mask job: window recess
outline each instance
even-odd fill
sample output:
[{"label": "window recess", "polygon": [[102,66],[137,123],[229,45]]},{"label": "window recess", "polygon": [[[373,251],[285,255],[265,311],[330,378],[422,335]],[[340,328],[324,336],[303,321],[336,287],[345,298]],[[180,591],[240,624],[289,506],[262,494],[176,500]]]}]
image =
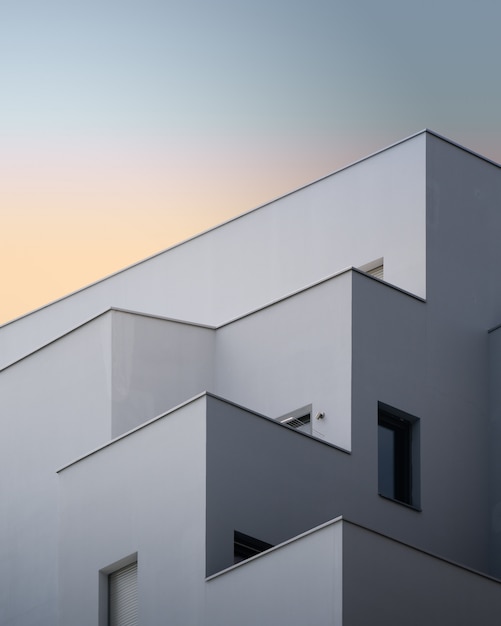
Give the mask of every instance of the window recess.
[{"label": "window recess", "polygon": [[382,280],[384,279],[384,268],[382,264],[372,269],[367,271],[367,273],[373,276]]},{"label": "window recess", "polygon": [[109,626],[138,626],[137,595],[137,562],[134,562],[108,575],[108,622]]},{"label": "window recess", "polygon": [[381,496],[418,508],[420,504],[419,463],[419,419],[383,404],[379,402],[378,407],[378,491]]},{"label": "window recess", "polygon": [[379,279],[384,280],[384,266],[383,257],[378,259],[359,267],[358,269]]},{"label": "window recess", "polygon": [[244,561],[272,547],[272,544],[260,540],[235,530],[234,533],[234,564]]}]

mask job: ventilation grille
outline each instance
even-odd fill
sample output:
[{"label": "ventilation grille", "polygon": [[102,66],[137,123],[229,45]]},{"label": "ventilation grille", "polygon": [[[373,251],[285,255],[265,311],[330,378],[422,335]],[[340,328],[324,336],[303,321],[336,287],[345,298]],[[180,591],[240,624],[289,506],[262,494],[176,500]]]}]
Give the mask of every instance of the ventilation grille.
[{"label": "ventilation grille", "polygon": [[280,423],[289,426],[293,428],[299,428],[310,423],[311,419],[310,413],[299,417],[288,417],[284,419],[280,420]]}]

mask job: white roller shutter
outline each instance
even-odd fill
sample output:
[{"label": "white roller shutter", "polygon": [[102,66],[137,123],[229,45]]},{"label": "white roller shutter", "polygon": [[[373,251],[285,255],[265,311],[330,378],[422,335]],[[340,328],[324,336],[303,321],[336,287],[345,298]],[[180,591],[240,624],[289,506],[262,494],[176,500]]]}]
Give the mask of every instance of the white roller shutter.
[{"label": "white roller shutter", "polygon": [[109,626],[138,626],[137,598],[137,561],[109,575]]}]

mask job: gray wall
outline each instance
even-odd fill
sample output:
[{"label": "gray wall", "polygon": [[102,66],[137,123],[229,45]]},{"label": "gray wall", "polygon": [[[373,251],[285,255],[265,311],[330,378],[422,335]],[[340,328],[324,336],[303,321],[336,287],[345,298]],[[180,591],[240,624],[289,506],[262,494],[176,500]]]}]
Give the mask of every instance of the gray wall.
[{"label": "gray wall", "polygon": [[498,327],[488,334],[489,348],[489,448],[489,467],[490,507],[489,515],[490,545],[489,544],[490,570],[491,574],[501,579],[501,327]]},{"label": "gray wall", "polygon": [[209,396],[207,414],[207,575],[212,574],[233,564],[233,534],[235,530],[275,545],[337,516],[343,509],[347,473],[349,454],[265,418]]},{"label": "gray wall", "polygon": [[[213,398],[208,397],[207,469],[207,574],[212,574],[233,564],[233,534],[236,530],[274,545],[341,515],[372,525],[384,532],[423,547],[442,549],[435,532],[444,538],[447,517],[440,519],[444,511],[422,513],[378,496],[377,473],[377,401],[367,419],[361,420],[354,434],[354,446],[351,454],[280,425],[272,421]],[[459,558],[469,551],[452,541],[450,548]],[[457,521],[450,517],[450,525]]]},{"label": "gray wall", "polygon": [[[453,560],[484,571],[488,569],[487,528],[487,481],[485,423],[485,397],[473,395],[467,379],[460,377],[465,361],[470,364],[472,379],[476,378],[475,364],[482,373],[483,365],[477,344],[455,335],[451,337],[447,329],[440,335],[436,327],[437,321],[428,302],[424,303],[360,274],[354,274],[353,295],[353,451],[354,470],[371,477],[363,484],[369,490],[357,493],[359,499],[375,503],[364,515],[351,518],[370,527]],[[378,400],[420,419],[420,454],[421,512],[416,512],[377,496],[377,442]],[[447,363],[442,363],[444,372],[435,365],[447,354]],[[478,339],[483,342],[480,332]]]},{"label": "gray wall", "polygon": [[463,329],[468,332],[476,329],[487,330],[501,321],[501,292],[499,288],[499,269],[501,265],[501,168],[430,134],[426,142],[427,210],[426,245],[427,271],[427,301],[434,314],[458,330]]},{"label": "gray wall", "polygon": [[[208,526],[207,565],[209,574],[231,564],[233,531],[237,530],[274,544],[338,515],[344,515],[406,542],[484,571],[488,570],[488,543],[486,537],[488,513],[485,425],[471,418],[474,403],[467,386],[459,392],[448,384],[449,372],[441,379],[429,378],[436,352],[447,350],[447,334],[440,343],[435,340],[427,303],[358,272],[351,272],[353,305],[352,312],[352,454],[348,455],[263,420],[220,403],[215,410],[209,401],[208,468]],[[416,467],[421,489],[421,511],[378,497],[377,425],[379,401],[420,418],[420,469]],[[448,349],[464,350],[464,358],[476,359],[477,345],[467,342]],[[480,411],[485,399],[479,398]]]},{"label": "gray wall", "polygon": [[343,626],[359,626],[364,623],[391,626],[443,626],[447,625],[466,626],[477,624],[484,626],[498,626],[501,612],[501,587],[500,583],[417,550],[343,520]]},{"label": "gray wall", "polygon": [[435,444],[429,454],[442,454],[442,461],[450,479],[445,485],[447,497],[463,498],[468,503],[466,515],[476,521],[476,535],[488,535],[490,523],[487,503],[489,434],[488,429],[489,410],[488,405],[488,330],[501,322],[501,294],[499,272],[501,265],[501,169],[435,137],[429,137],[427,143],[427,292],[429,356],[427,374],[429,381],[430,405],[437,427]]}]

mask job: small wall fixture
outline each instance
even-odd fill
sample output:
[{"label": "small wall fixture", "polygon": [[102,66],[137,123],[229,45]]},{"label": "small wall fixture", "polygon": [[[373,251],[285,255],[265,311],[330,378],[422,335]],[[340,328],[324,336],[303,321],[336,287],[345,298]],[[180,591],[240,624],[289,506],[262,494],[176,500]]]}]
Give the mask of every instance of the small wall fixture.
[{"label": "small wall fixture", "polygon": [[325,412],[318,412],[315,417],[315,419],[320,420],[320,419],[324,419],[325,415]]}]

